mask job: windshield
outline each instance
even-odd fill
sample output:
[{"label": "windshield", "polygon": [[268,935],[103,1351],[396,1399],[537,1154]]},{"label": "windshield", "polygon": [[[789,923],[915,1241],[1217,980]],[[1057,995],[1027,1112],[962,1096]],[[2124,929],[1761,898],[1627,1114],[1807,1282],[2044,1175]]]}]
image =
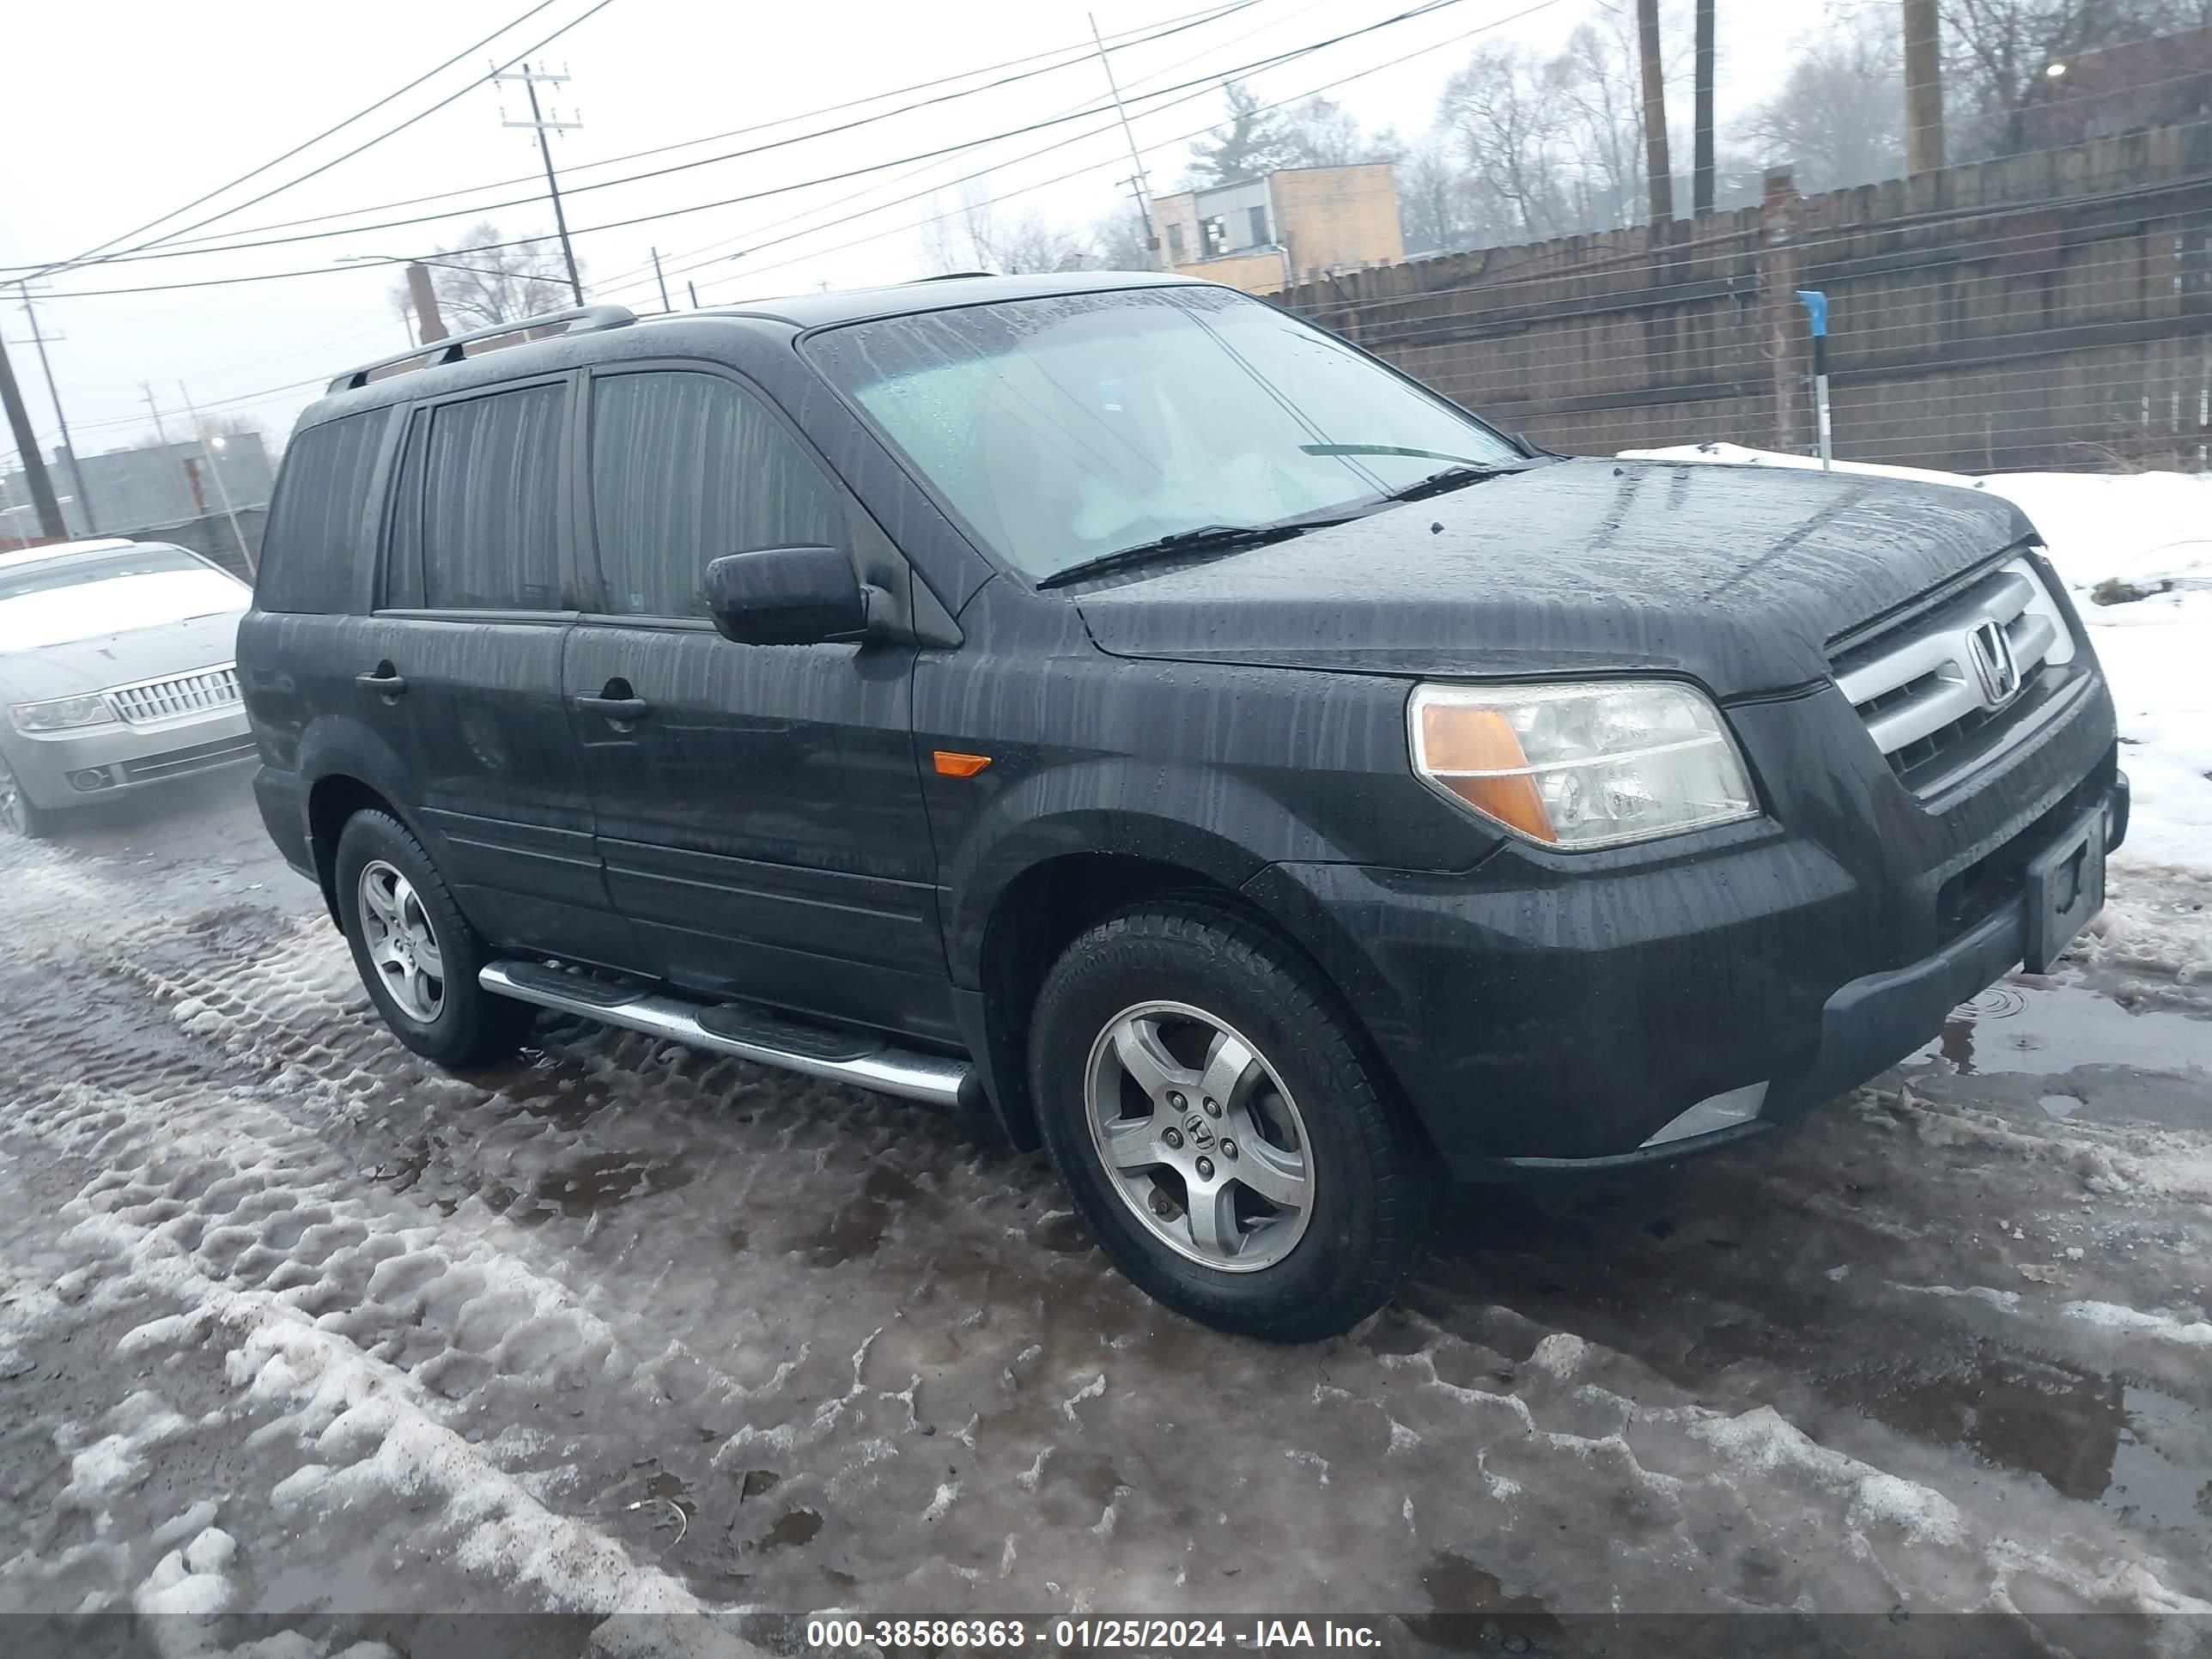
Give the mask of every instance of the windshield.
[{"label": "windshield", "polygon": [[[1212,287],[1172,287],[1060,296],[908,315],[824,331],[807,349],[819,368],[848,394],[989,550],[1036,579],[1106,554],[1202,526],[1265,525],[1374,500],[1435,474],[1443,460],[1510,465],[1523,459],[1506,440],[1332,337],[1250,297]],[[1330,447],[1409,451],[1406,453],[1315,453]]]},{"label": "windshield", "polygon": [[216,613],[245,611],[251,601],[250,589],[181,549],[162,544],[141,544],[103,552],[46,560],[0,570],[0,652],[38,649]]}]

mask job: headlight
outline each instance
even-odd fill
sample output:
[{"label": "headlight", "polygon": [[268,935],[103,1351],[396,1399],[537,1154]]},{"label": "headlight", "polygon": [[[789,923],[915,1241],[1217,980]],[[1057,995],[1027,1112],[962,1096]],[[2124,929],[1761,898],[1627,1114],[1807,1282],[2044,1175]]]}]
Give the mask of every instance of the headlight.
[{"label": "headlight", "polygon": [[95,694],[53,700],[15,704],[10,709],[10,721],[20,732],[36,733],[111,722],[116,718],[102,696]]},{"label": "headlight", "polygon": [[1425,684],[1416,688],[1407,707],[1413,766],[1425,781],[1486,817],[1533,842],[1572,849],[1611,846],[1753,817],[1758,811],[1746,769],[1717,708],[1705,695],[1676,683],[1623,681],[1516,686]]}]

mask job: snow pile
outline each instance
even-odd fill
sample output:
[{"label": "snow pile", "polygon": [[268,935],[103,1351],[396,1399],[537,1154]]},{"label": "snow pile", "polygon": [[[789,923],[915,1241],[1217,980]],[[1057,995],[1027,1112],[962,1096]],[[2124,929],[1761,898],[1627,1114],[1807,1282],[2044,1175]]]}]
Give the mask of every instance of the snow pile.
[{"label": "snow pile", "polygon": [[[2053,564],[2069,587],[2111,683],[2124,746],[2122,761],[2134,788],[2133,822],[2122,860],[2212,872],[2212,678],[2204,672],[2212,657],[2212,477],[2160,472],[2126,475],[2044,474],[1968,475],[1863,463],[1837,463],[1836,471],[1969,488],[2002,495],[2021,507],[2045,538]],[[1714,443],[1623,453],[1623,457],[1817,469],[1818,459]]]}]

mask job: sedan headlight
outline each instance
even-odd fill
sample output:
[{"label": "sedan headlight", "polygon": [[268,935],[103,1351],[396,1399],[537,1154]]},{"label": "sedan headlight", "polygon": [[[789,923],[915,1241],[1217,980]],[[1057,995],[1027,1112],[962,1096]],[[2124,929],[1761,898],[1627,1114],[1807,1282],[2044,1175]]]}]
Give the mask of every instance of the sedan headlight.
[{"label": "sedan headlight", "polygon": [[15,704],[10,709],[10,721],[18,732],[25,733],[49,732],[64,729],[112,722],[116,718],[102,696],[97,694]]},{"label": "sedan headlight", "polygon": [[1410,738],[1414,769],[1431,786],[1516,834],[1542,844],[1573,850],[1612,846],[1750,817],[1759,811],[1745,767],[1716,706],[1695,689],[1671,682],[1610,681],[1510,686],[1420,685],[1408,702]]}]

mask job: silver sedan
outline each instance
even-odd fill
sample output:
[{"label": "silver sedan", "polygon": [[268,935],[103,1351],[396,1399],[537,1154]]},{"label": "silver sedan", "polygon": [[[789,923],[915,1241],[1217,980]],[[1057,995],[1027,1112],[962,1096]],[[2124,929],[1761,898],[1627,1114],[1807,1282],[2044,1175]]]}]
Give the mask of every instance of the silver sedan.
[{"label": "silver sedan", "polygon": [[0,826],[22,835],[40,835],[57,811],[179,776],[249,761],[256,751],[240,698],[234,662],[238,618],[251,605],[251,590],[218,567],[184,549],[161,543],[106,540],[58,544],[0,556]]}]

